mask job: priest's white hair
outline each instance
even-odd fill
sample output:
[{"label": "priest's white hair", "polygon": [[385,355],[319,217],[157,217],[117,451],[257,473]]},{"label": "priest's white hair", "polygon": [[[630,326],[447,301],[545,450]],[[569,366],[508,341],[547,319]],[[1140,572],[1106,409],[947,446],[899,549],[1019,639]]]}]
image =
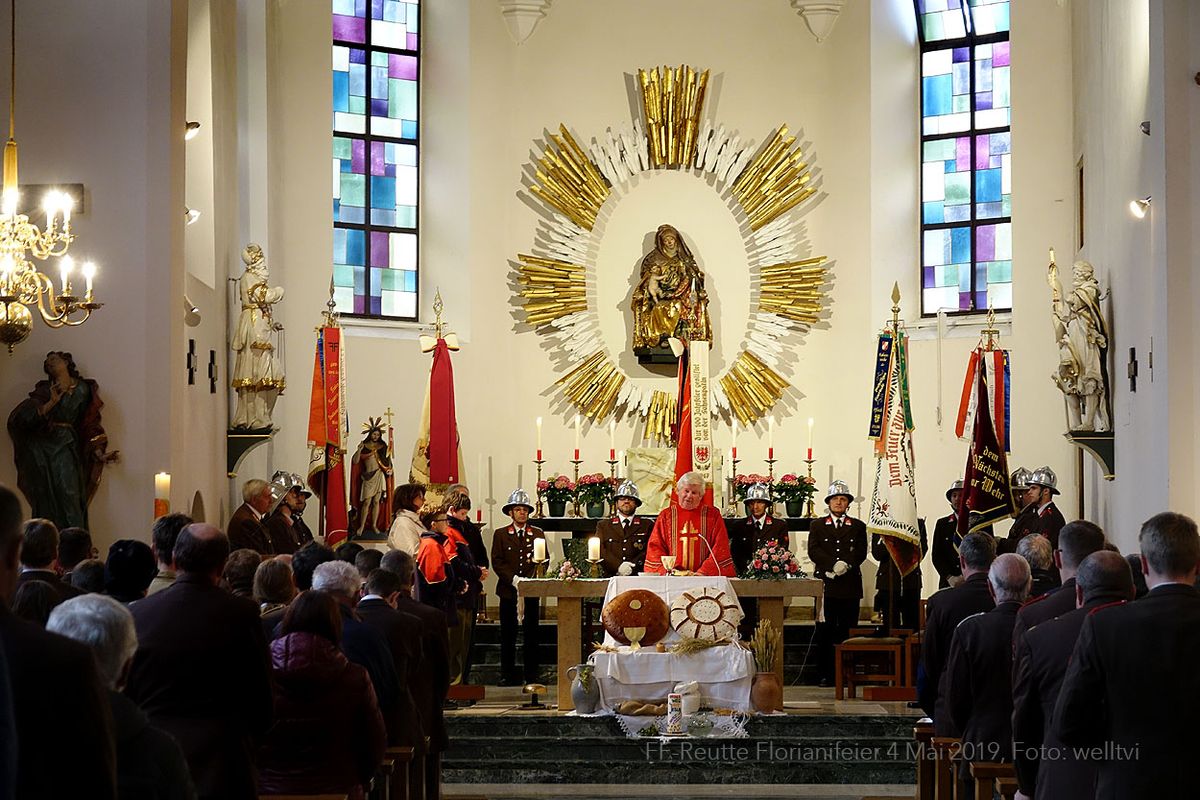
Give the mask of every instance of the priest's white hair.
[{"label": "priest's white hair", "polygon": [[685,473],[677,480],[676,485],[677,490],[687,485],[698,486],[702,489],[707,488],[707,480],[703,474],[697,471],[690,471]]}]

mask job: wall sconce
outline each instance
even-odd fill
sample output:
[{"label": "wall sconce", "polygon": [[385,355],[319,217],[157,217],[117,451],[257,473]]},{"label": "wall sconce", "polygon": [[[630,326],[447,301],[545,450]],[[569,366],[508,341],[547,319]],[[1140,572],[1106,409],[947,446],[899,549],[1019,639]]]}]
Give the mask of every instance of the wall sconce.
[{"label": "wall sconce", "polygon": [[1142,133],[1148,137],[1151,133],[1151,122],[1148,120],[1144,120],[1146,121],[1141,122],[1139,127]]},{"label": "wall sconce", "polygon": [[200,218],[201,214],[200,210],[185,207],[185,216],[187,225],[192,225]]},{"label": "wall sconce", "polygon": [[184,318],[185,324],[190,327],[195,327],[199,325],[201,321],[201,316],[199,308],[185,295],[184,298],[184,310],[185,308]]},{"label": "wall sconce", "polygon": [[197,121],[188,121],[186,125],[185,133],[184,137],[186,142],[195,138],[198,134],[201,127],[201,123]]},{"label": "wall sconce", "polygon": [[1149,211],[1152,199],[1150,195],[1144,198],[1131,200],[1128,207],[1131,214],[1138,219],[1143,219]]}]

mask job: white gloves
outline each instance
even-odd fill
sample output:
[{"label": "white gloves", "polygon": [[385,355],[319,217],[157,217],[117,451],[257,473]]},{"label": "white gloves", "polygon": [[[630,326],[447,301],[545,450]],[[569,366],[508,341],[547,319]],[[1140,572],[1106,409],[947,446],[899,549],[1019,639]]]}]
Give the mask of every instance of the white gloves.
[{"label": "white gloves", "polygon": [[633,574],[635,565],[630,562],[626,561],[621,563],[618,569],[618,574],[622,576],[629,576]]},{"label": "white gloves", "polygon": [[839,560],[834,563],[833,570],[834,574],[838,576],[844,575],[848,571],[849,567],[844,561]]}]

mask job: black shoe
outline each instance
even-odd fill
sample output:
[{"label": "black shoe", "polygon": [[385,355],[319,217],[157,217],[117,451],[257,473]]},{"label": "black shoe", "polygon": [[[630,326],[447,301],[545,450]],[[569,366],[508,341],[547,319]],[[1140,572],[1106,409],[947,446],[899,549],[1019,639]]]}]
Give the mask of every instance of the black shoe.
[{"label": "black shoe", "polygon": [[511,687],[524,685],[524,682],[517,678],[511,676],[501,677],[498,683],[499,686],[504,687]]},{"label": "black shoe", "polygon": [[443,710],[456,710],[460,708],[460,703],[452,699],[447,699],[443,701]]},{"label": "black shoe", "polygon": [[823,688],[828,688],[832,686],[832,682],[826,678],[821,678],[818,683],[818,687]]}]

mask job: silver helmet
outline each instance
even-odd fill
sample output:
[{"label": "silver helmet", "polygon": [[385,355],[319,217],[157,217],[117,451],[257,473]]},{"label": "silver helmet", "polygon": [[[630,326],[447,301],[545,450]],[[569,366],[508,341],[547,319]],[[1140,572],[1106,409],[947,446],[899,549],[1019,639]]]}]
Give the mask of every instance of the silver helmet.
[{"label": "silver helmet", "polygon": [[516,488],[510,495],[507,502],[502,508],[502,512],[506,515],[516,506],[524,506],[531,514],[535,510],[530,500],[529,494],[521,488]]},{"label": "silver helmet", "polygon": [[771,499],[769,487],[764,483],[756,483],[748,488],[744,499],[744,503],[748,510],[750,502],[759,501],[764,502],[770,505]]},{"label": "silver helmet", "polygon": [[1012,489],[1022,491],[1028,488],[1030,478],[1032,474],[1029,470],[1023,467],[1019,467],[1013,471],[1010,477],[1010,484]]},{"label": "silver helmet", "polygon": [[631,480],[625,479],[619,486],[614,496],[614,500],[625,498],[632,499],[635,503],[635,507],[639,507],[642,503],[637,485]]},{"label": "silver helmet", "polygon": [[1027,481],[1027,485],[1044,487],[1050,490],[1052,495],[1060,494],[1057,488],[1057,476],[1049,466],[1042,466],[1033,471]]},{"label": "silver helmet", "polygon": [[843,481],[838,480],[830,483],[825,500],[826,503],[834,497],[839,495],[847,497],[852,503],[854,499],[854,495],[850,490],[847,484]]},{"label": "silver helmet", "polygon": [[954,480],[946,491],[945,495],[947,500],[950,501],[952,493],[963,489],[963,480]]},{"label": "silver helmet", "polygon": [[271,501],[268,511],[268,515],[274,512],[279,506],[293,487],[290,480],[290,474],[285,472],[277,472],[268,485],[268,489],[270,493]]}]

